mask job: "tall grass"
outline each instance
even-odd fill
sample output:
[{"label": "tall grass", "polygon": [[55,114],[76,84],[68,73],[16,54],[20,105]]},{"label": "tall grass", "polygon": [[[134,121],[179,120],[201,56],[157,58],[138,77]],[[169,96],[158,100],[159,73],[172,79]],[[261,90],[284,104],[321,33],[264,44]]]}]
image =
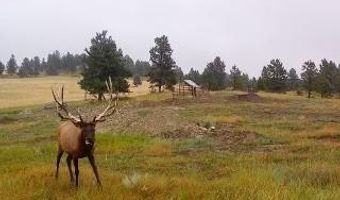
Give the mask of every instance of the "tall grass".
[{"label": "tall grass", "polygon": [[[340,102],[335,99],[328,100],[318,99],[309,100],[292,94],[284,95],[260,93],[262,97],[272,99],[262,103],[242,102],[235,101],[198,103],[178,105],[183,108],[175,112],[190,122],[226,123],[236,129],[253,131],[263,136],[263,140],[249,141],[249,145],[256,145],[263,148],[235,153],[218,151],[211,147],[215,141],[210,138],[184,138],[168,140],[137,133],[123,133],[104,127],[97,132],[95,154],[103,184],[103,189],[97,188],[91,168],[86,158],[80,161],[80,186],[77,190],[70,184],[65,159],[62,161],[60,178],[56,181],[54,177],[56,151],[55,132],[58,122],[54,116],[47,114],[40,114],[41,110],[34,107],[29,109],[33,112],[27,115],[23,114],[24,108],[0,109],[0,199],[260,199],[340,199],[340,126],[332,121],[339,120]],[[167,94],[155,94],[149,97],[139,97],[131,101],[136,102],[147,100],[157,102],[165,99]],[[224,95],[229,96],[234,93],[222,93],[211,94],[219,97]],[[143,112],[154,109],[154,106],[144,108]]]}]

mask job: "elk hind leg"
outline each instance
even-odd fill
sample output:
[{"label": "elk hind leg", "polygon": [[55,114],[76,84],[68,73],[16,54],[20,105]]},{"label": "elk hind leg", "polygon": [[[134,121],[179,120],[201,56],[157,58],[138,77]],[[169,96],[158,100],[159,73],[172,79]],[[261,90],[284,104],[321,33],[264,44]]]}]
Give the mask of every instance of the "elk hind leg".
[{"label": "elk hind leg", "polygon": [[76,183],[76,187],[78,187],[79,183],[79,173],[78,162],[78,158],[73,158],[73,161],[75,169]]},{"label": "elk hind leg", "polygon": [[63,154],[63,150],[59,147],[58,146],[58,151],[56,165],[56,171],[55,178],[57,179],[59,175],[59,166],[61,158]]}]

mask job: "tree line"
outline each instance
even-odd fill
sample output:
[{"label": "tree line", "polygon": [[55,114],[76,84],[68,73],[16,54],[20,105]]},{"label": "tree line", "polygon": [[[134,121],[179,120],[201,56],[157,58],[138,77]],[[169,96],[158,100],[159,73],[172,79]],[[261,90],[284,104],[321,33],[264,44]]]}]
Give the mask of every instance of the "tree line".
[{"label": "tree line", "polygon": [[223,61],[218,56],[210,64],[209,62],[201,75],[198,70],[190,69],[189,73],[185,75],[185,78],[190,79],[200,84],[210,90],[220,90],[229,87],[233,88],[235,90],[259,90],[271,92],[282,92],[298,90],[299,91],[305,90],[310,98],[313,92],[317,92],[323,97],[329,97],[337,95],[340,96],[340,65],[337,65],[334,61],[323,59],[318,66],[313,61],[309,60],[303,63],[301,67],[302,72],[299,76],[294,68],[291,68],[288,72],[284,67],[283,63],[278,59],[271,60],[269,64],[263,67],[261,75],[258,79],[254,77],[250,79],[248,75],[240,70],[236,65],[232,66],[230,73],[226,73],[225,69],[226,67]]},{"label": "tree line", "polygon": [[84,66],[85,54],[73,54],[69,52],[62,56],[59,51],[55,51],[47,55],[47,59],[43,58],[41,59],[37,56],[31,58],[25,57],[19,66],[16,60],[15,55],[13,53],[5,66],[0,60],[0,76],[6,72],[8,76],[12,76],[16,75],[20,77],[36,77],[41,74],[52,75],[58,75],[61,73],[73,73],[80,70]]},{"label": "tree line", "polygon": [[149,61],[138,60],[134,61],[129,55],[123,53],[122,49],[118,48],[114,40],[107,33],[107,31],[102,31],[92,38],[90,47],[85,49],[85,53],[81,54],[75,54],[67,53],[62,56],[58,50],[47,55],[47,59],[43,58],[41,61],[37,55],[33,58],[24,58],[19,68],[14,55],[12,55],[6,65],[0,62],[0,75],[6,71],[8,75],[12,75],[16,74],[21,77],[34,77],[40,74],[55,75],[66,72],[70,73],[79,72],[83,77],[79,83],[82,88],[99,99],[103,99],[106,90],[105,81],[109,75],[113,82],[113,88],[116,93],[121,92],[128,92],[130,86],[126,79],[132,77],[134,86],[142,83],[142,77],[146,77],[150,84],[161,92],[165,89],[173,90],[175,84],[184,79],[189,79],[199,84],[203,87],[209,90],[222,90],[226,88],[231,88],[234,90],[242,90],[255,91],[260,90],[272,92],[284,92],[289,90],[306,91],[311,98],[312,92],[317,92],[323,97],[328,97],[336,95],[340,95],[340,66],[334,62],[323,59],[319,65],[310,60],[302,64],[301,69],[302,73],[299,76],[294,68],[287,71],[280,59],[272,59],[269,64],[263,67],[261,75],[258,79],[254,77],[250,78],[247,73],[243,72],[235,65],[232,66],[229,72],[226,72],[226,66],[223,60],[218,56],[208,63],[202,73],[192,67],[188,73],[184,74],[181,69],[176,63],[172,56],[173,52],[167,36],[163,35],[154,39],[154,45],[149,51],[150,57]]},{"label": "tree line", "polygon": [[[54,76],[59,74],[80,73],[84,68],[87,54],[74,54],[67,52],[64,56],[57,50],[47,55],[47,59],[43,58],[41,59],[37,56],[31,58],[25,57],[22,61],[20,65],[18,65],[16,60],[15,55],[11,55],[11,56],[6,65],[0,61],[0,75],[2,75],[6,72],[10,76],[16,75],[20,77],[36,77],[40,75],[50,75]],[[129,55],[125,55],[123,59],[124,65],[131,73],[135,77],[142,77],[146,76],[149,72],[151,67],[149,61],[136,60],[135,63]]]}]

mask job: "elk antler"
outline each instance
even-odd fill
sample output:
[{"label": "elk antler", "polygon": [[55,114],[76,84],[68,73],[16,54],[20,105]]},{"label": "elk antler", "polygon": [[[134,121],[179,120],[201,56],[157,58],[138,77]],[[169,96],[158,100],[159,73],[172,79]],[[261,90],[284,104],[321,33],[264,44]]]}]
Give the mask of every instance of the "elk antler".
[{"label": "elk antler", "polygon": [[[52,93],[54,99],[57,104],[57,113],[59,117],[63,120],[70,120],[74,123],[79,123],[83,121],[80,113],[79,108],[77,112],[79,117],[76,117],[69,112],[66,105],[63,101],[64,93],[63,95],[64,88],[63,84],[62,86],[59,86],[57,94],[53,88],[51,89]],[[66,116],[62,114],[62,112],[63,110],[66,114]]]},{"label": "elk antler", "polygon": [[113,97],[112,99],[113,88],[112,84],[111,77],[109,77],[109,82],[107,81],[105,82],[107,89],[109,93],[109,103],[105,110],[100,114],[94,117],[93,121],[96,123],[97,122],[102,122],[106,120],[106,118],[112,115],[116,112],[117,99],[116,97],[112,106]]}]

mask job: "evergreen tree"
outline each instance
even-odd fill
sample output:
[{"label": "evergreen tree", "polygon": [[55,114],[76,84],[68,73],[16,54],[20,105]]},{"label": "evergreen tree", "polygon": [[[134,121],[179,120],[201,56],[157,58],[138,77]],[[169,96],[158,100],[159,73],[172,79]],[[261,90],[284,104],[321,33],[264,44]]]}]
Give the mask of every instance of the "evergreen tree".
[{"label": "evergreen tree", "polygon": [[161,92],[163,86],[166,86],[166,88],[172,88],[177,82],[176,74],[175,67],[176,69],[176,64],[172,57],[173,50],[172,49],[169,43],[168,38],[167,36],[163,35],[163,36],[155,38],[154,43],[155,41],[155,45],[150,51],[150,60],[152,64],[150,71],[148,75],[149,79],[148,81],[152,84],[154,84],[157,88],[158,86],[158,91]]},{"label": "evergreen tree", "polygon": [[115,41],[113,41],[111,36],[107,36],[107,31],[103,31],[100,33],[96,33],[95,37],[91,39],[91,44],[90,48],[85,50],[88,55],[86,57],[86,65],[82,73],[83,79],[79,83],[82,89],[88,91],[92,94],[97,95],[98,100],[102,100],[106,91],[106,87],[105,82],[111,76],[114,92],[128,92],[129,85],[126,79],[131,76],[131,73],[125,68],[122,50],[117,48]]},{"label": "evergreen tree", "polygon": [[315,64],[315,63],[310,60],[311,61],[306,61],[302,66],[302,75],[301,73],[302,83],[303,87],[307,90],[308,94],[308,98],[311,98],[311,92],[315,90],[316,86],[316,83],[318,74],[318,70]]},{"label": "evergreen tree", "polygon": [[235,64],[230,71],[230,79],[233,89],[234,90],[241,89],[242,85],[241,78],[241,72],[237,66]]},{"label": "evergreen tree", "polygon": [[44,72],[45,71],[46,73],[47,69],[47,63],[44,57],[41,62],[40,68],[40,72]]},{"label": "evergreen tree", "polygon": [[72,73],[76,71],[77,64],[78,64],[76,59],[74,55],[69,52],[67,52],[67,54],[62,56],[61,61],[62,59],[62,69],[66,72]]},{"label": "evergreen tree", "polygon": [[268,90],[267,88],[269,77],[268,70],[266,66],[264,66],[262,70],[261,75],[259,78],[258,82],[257,86],[258,84],[258,90],[262,90],[266,91]]},{"label": "evergreen tree", "polygon": [[29,62],[31,63],[32,73],[33,76],[38,76],[40,74],[41,68],[40,58],[37,56],[36,56]]},{"label": "evergreen tree", "polygon": [[177,66],[176,66],[174,70],[175,70],[176,78],[177,81],[175,82],[180,82],[184,80],[184,74],[181,68]]},{"label": "evergreen tree", "polygon": [[287,85],[289,90],[296,90],[299,86],[299,78],[297,74],[295,69],[293,68],[291,68],[288,73]]},{"label": "evergreen tree", "polygon": [[0,75],[2,75],[5,70],[5,66],[0,60]]},{"label": "evergreen tree", "polygon": [[339,97],[340,95],[340,65],[339,63],[337,70],[336,76],[336,80],[334,81],[336,81],[335,85],[336,91]]},{"label": "evergreen tree", "polygon": [[125,55],[124,58],[124,62],[125,68],[131,72],[131,74],[136,74],[134,61],[133,60],[129,55]]},{"label": "evergreen tree", "polygon": [[200,74],[198,70],[193,70],[195,69],[191,68],[188,74],[186,74],[184,78],[187,79],[191,80],[198,84],[202,83],[201,82],[201,78]]},{"label": "evergreen tree", "polygon": [[135,62],[135,74],[142,76],[146,76],[150,71],[150,69],[151,67],[149,62],[148,61],[144,61],[138,60]]},{"label": "evergreen tree", "polygon": [[245,89],[249,90],[250,85],[250,81],[251,81],[249,78],[248,74],[244,73],[242,73],[241,78],[241,82],[240,80],[241,84],[241,87],[238,89],[243,90],[247,90]]},{"label": "evergreen tree", "polygon": [[62,63],[61,56],[59,51],[56,51],[51,54],[48,55],[47,59],[46,70],[46,74],[49,75],[58,75],[60,71],[62,68]]},{"label": "evergreen tree", "polygon": [[[266,90],[265,86],[265,82],[263,78],[261,77],[263,76],[260,76],[257,81],[256,88],[258,90]],[[262,69],[265,70],[265,69],[266,68]]]},{"label": "evergreen tree", "polygon": [[270,64],[263,68],[261,77],[261,81],[264,85],[264,89],[273,92],[281,92],[285,91],[287,87],[286,83],[287,81],[287,73],[283,66],[282,62],[278,59],[274,59],[270,61]]},{"label": "evergreen tree", "polygon": [[18,76],[21,77],[28,77],[33,73],[32,70],[31,66],[30,65],[30,61],[26,56],[23,60],[23,61],[20,68],[19,68],[18,72]]},{"label": "evergreen tree", "polygon": [[73,57],[75,57],[76,65],[76,69],[77,71],[79,67],[80,70],[82,70],[86,67],[86,63],[87,55],[83,53],[84,54],[77,54]]},{"label": "evergreen tree", "polygon": [[17,64],[16,60],[14,55],[12,54],[10,59],[7,63],[7,74],[12,75],[14,75],[16,72],[18,67]]},{"label": "evergreen tree", "polygon": [[248,92],[256,92],[257,88],[258,82],[254,76],[253,78],[249,80],[248,87]]},{"label": "evergreen tree", "polygon": [[245,90],[248,86],[249,78],[247,74],[242,73],[240,69],[235,65],[234,65],[230,71],[230,79],[231,85],[233,88],[233,90]]},{"label": "evergreen tree", "polygon": [[221,57],[216,57],[213,62],[209,63],[202,74],[202,82],[204,86],[205,86],[210,90],[221,90],[226,88],[226,83],[227,75],[225,71],[226,66],[225,66],[224,62],[219,58]]},{"label": "evergreen tree", "polygon": [[319,93],[320,93],[322,97],[329,97],[333,95],[337,90],[336,86],[337,84],[337,66],[333,61],[329,61],[329,62],[325,59],[321,60],[320,71],[318,78],[318,85],[317,89]]}]

